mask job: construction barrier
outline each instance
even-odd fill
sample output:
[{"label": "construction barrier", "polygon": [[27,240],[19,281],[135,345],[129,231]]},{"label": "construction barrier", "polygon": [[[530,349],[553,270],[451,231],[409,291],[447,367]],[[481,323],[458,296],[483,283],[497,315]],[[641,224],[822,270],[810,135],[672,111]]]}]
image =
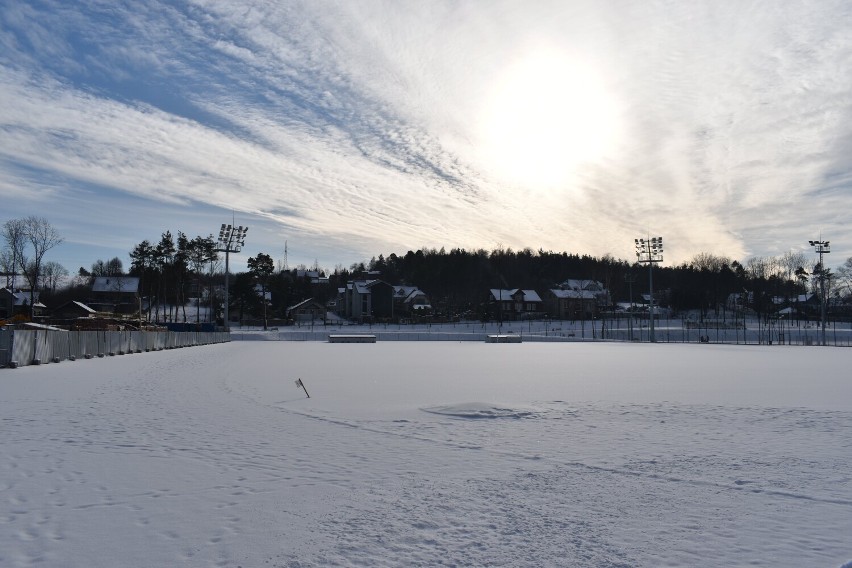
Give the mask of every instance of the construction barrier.
[{"label": "construction barrier", "polygon": [[13,367],[88,358],[120,355],[226,342],[231,341],[229,332],[109,331],[20,330],[0,329],[0,367]]}]

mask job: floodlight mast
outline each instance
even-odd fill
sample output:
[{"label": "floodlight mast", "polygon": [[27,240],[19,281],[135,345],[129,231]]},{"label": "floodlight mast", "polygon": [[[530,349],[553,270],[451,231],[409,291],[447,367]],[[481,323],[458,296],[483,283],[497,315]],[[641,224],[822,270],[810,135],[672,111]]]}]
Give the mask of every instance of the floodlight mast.
[{"label": "floodlight mast", "polygon": [[240,252],[245,243],[245,237],[249,227],[235,226],[228,224],[222,224],[220,230],[217,245],[216,252],[225,252],[226,259],[225,266],[225,290],[224,313],[224,326],[225,330],[229,330],[229,254],[232,252]]},{"label": "floodlight mast", "polygon": [[827,300],[825,286],[825,268],[822,255],[830,253],[830,245],[829,241],[823,241],[820,236],[820,240],[810,240],[809,243],[819,255],[819,262],[820,270],[819,274],[820,286],[821,325],[821,345],[826,346],[826,330],[827,308]]},{"label": "floodlight mast", "polygon": [[650,305],[649,318],[650,322],[649,335],[650,342],[655,342],[655,324],[653,282],[653,263],[659,262],[663,262],[663,242],[662,237],[647,238],[642,238],[634,239],[637,259],[638,263],[648,264],[649,268],[649,291]]}]

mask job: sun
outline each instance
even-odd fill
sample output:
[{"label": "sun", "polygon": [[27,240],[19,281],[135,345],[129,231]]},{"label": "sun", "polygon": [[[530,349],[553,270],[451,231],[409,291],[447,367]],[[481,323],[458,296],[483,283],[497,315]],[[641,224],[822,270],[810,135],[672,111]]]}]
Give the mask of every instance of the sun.
[{"label": "sun", "polygon": [[614,140],[616,117],[615,105],[595,73],[562,54],[551,52],[537,52],[512,65],[501,75],[484,106],[480,118],[481,153],[489,169],[506,181],[534,189],[548,189],[564,185],[579,164],[600,158],[609,150]]}]

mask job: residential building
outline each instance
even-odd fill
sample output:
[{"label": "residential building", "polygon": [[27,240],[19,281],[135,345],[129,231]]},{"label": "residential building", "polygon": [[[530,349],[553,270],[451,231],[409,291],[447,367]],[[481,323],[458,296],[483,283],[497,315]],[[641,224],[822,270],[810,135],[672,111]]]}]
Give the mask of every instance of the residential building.
[{"label": "residential building", "polygon": [[564,289],[549,289],[546,295],[546,303],[548,312],[553,318],[565,320],[570,320],[589,319],[593,318],[597,307],[597,299],[591,293],[584,290]]},{"label": "residential building", "polygon": [[30,307],[31,295],[30,290],[26,290],[7,288],[0,288],[0,319],[7,319],[17,314],[22,314],[28,316],[32,315],[36,317],[42,316],[46,306],[39,301],[39,292],[36,291],[33,298],[34,307],[31,311]]},{"label": "residential building", "polygon": [[286,318],[295,322],[306,323],[304,322],[313,323],[319,322],[323,323],[326,321],[327,313],[326,307],[321,303],[313,299],[306,299],[286,309]]},{"label": "residential building", "polygon": [[596,311],[603,311],[609,308],[612,304],[611,296],[608,289],[599,281],[587,279],[567,279],[559,285],[559,289],[576,291],[594,298],[596,303]]},{"label": "residential building", "polygon": [[430,312],[432,307],[428,297],[422,290],[415,286],[405,286],[401,285],[393,287],[394,293],[393,298],[395,315],[413,315],[419,313],[424,314]]},{"label": "residential building", "polygon": [[296,269],[296,278],[305,278],[309,279],[310,283],[316,285],[326,285],[329,283],[329,279],[327,276],[323,276],[320,271],[316,270],[312,270]]},{"label": "residential building", "polygon": [[82,318],[92,318],[97,314],[96,310],[81,302],[75,301],[69,301],[56,308],[51,311],[51,320],[55,321],[60,320],[74,320]]},{"label": "residential building", "polygon": [[349,319],[366,322],[391,319],[394,315],[394,304],[393,300],[394,290],[393,286],[381,280],[371,280],[349,281],[343,290],[342,304],[343,308],[343,316]]},{"label": "residential building", "polygon": [[544,315],[544,307],[542,299],[535,290],[511,289],[491,289],[489,295],[489,309],[491,316],[502,321],[526,319],[536,319]]},{"label": "residential building", "polygon": [[128,276],[106,276],[104,277],[95,277],[93,281],[91,295],[87,305],[99,312],[126,314],[138,313],[141,309],[139,291],[140,278]]}]

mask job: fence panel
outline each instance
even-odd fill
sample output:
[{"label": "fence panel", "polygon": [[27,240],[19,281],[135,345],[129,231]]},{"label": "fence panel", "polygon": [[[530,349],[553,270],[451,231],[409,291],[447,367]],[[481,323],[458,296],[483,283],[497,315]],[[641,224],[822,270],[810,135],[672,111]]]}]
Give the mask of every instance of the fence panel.
[{"label": "fence panel", "polygon": [[11,346],[12,336],[11,329],[5,328],[0,328],[0,367],[3,367],[7,365],[11,359],[12,353],[12,344]]},{"label": "fence panel", "polygon": [[155,350],[177,347],[185,347],[230,341],[230,334],[226,332],[155,332],[133,331],[74,331],[52,330],[14,330],[0,329],[0,367],[8,367],[13,361],[17,367],[51,362]]}]

